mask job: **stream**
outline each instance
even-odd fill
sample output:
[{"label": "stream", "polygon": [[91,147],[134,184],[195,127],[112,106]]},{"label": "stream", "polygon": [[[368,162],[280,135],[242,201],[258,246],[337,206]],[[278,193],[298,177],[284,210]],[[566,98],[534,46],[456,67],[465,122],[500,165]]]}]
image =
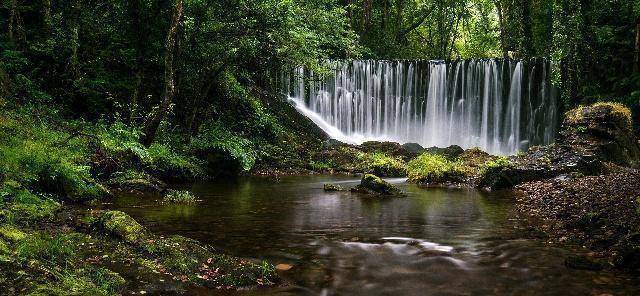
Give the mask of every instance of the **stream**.
[{"label": "stream", "polygon": [[185,187],[203,200],[195,205],[166,205],[158,203],[157,197],[128,194],[119,196],[107,207],[124,211],[155,232],[162,234],[180,234],[212,245],[230,254],[250,258],[265,259],[275,264],[292,265],[290,269],[279,273],[289,283],[286,287],[238,292],[202,290],[196,289],[188,293],[198,295],[631,295],[640,293],[640,282],[636,277],[622,273],[600,272],[569,269],[564,264],[565,258],[574,253],[538,238],[524,227],[527,223],[515,215],[511,192],[489,193],[464,189],[421,188],[398,179],[388,179],[408,193],[408,197],[382,199],[353,195],[348,192],[324,192],[323,183],[336,183],[348,188],[357,184],[360,179],[344,176],[290,176],[277,179],[252,177],[236,180],[193,184]]}]

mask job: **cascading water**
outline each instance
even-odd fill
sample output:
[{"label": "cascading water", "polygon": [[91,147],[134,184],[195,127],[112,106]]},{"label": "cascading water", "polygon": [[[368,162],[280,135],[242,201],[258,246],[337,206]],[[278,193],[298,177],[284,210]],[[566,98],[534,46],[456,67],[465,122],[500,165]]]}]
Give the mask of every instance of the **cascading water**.
[{"label": "cascading water", "polygon": [[548,63],[543,60],[522,61],[486,59],[482,60],[463,60],[446,63],[442,61],[329,61],[333,74],[320,78],[312,72],[299,68],[291,75],[283,75],[283,87],[300,112],[307,116],[332,137],[338,140],[351,143],[359,143],[370,140],[385,140],[403,143],[414,142],[427,147],[457,145],[467,148],[477,147],[494,154],[511,154],[525,149],[531,145],[548,144],[553,140],[557,124],[557,112],[556,91],[551,85],[548,75]]}]

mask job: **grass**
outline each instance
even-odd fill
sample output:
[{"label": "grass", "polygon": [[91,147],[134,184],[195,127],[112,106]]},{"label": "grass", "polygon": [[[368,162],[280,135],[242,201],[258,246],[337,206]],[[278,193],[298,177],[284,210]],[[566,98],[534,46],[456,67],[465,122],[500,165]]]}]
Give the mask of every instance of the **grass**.
[{"label": "grass", "polygon": [[408,174],[408,178],[410,182],[423,183],[429,183],[452,179],[458,179],[463,176],[465,172],[462,163],[458,161],[450,161],[444,156],[436,154],[425,153],[409,162],[407,170]]}]

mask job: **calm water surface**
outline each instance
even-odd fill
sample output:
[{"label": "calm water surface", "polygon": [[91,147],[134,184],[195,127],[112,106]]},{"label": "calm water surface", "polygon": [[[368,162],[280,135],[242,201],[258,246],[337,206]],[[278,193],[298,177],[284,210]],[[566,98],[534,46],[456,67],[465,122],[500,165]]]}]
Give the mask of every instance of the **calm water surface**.
[{"label": "calm water surface", "polygon": [[118,198],[110,207],[125,211],[157,233],[184,235],[213,245],[229,253],[244,257],[266,259],[276,264],[284,263],[293,265],[293,269],[280,273],[290,284],[287,288],[241,292],[189,291],[194,294],[213,295],[220,293],[227,295],[612,295],[640,295],[639,279],[626,275],[566,269],[564,259],[570,252],[548,245],[544,240],[532,239],[520,226],[524,223],[515,219],[509,194],[488,194],[472,190],[426,189],[407,184],[401,179],[390,179],[409,194],[406,198],[379,199],[353,195],[348,192],[324,192],[322,188],[325,182],[339,183],[345,187],[353,186],[360,181],[352,177],[326,176],[304,176],[275,179],[261,178],[246,178],[238,181],[194,184],[189,188],[203,201],[195,205],[160,205],[153,196],[125,195]]}]

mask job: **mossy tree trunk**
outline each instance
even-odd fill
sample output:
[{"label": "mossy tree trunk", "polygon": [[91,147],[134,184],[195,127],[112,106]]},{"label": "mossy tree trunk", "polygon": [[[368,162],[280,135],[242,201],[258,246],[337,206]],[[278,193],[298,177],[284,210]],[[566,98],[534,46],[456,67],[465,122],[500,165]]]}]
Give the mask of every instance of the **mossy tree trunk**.
[{"label": "mossy tree trunk", "polygon": [[176,48],[178,45],[178,33],[181,27],[183,12],[183,0],[176,0],[170,26],[167,35],[165,45],[165,56],[164,60],[165,72],[165,78],[164,97],[161,103],[147,118],[144,125],[144,135],[142,138],[142,143],[147,146],[148,146],[154,141],[159,125],[170,110],[176,90],[175,83],[175,60]]},{"label": "mossy tree trunk", "polygon": [[635,45],[635,52],[634,57],[633,72],[637,74],[640,70],[640,18],[636,20],[636,24]]}]

